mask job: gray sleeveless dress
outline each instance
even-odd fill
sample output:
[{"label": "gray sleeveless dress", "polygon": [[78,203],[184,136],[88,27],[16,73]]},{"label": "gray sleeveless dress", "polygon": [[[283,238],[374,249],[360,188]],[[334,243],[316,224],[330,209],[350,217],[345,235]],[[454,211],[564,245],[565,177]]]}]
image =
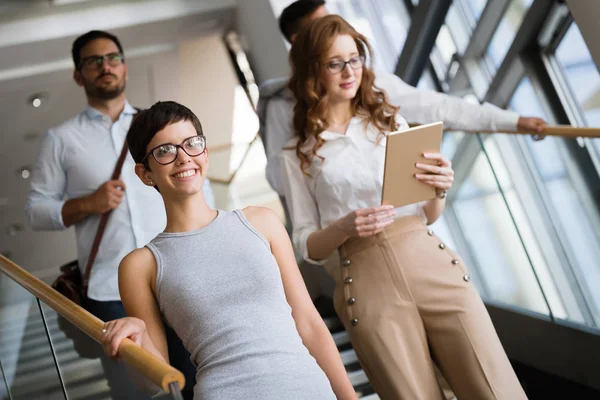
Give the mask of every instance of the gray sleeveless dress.
[{"label": "gray sleeveless dress", "polygon": [[219,211],[215,220],[200,230],[181,233],[161,233],[147,245],[157,261],[157,296],[160,310],[182,340],[197,368],[194,400],[278,399],[335,399],[328,379],[301,341],[285,297],[280,271],[266,239],[249,224],[241,210],[231,212]]}]

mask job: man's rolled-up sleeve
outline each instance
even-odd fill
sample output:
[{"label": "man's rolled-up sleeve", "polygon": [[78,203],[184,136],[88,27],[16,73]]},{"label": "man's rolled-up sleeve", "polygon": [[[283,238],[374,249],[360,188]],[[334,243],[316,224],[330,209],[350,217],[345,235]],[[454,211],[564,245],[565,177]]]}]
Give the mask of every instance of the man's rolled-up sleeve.
[{"label": "man's rolled-up sleeve", "polygon": [[26,216],[29,224],[33,230],[60,230],[66,228],[63,222],[62,215],[62,209],[65,202],[66,175],[62,161],[62,155],[63,149],[60,139],[50,130],[43,139],[39,156],[32,172],[30,191],[26,204]]}]

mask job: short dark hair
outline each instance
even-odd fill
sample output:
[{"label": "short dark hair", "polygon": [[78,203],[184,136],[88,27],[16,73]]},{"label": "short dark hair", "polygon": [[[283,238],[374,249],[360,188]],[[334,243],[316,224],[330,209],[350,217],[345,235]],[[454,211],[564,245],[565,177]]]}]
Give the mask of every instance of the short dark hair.
[{"label": "short dark hair", "polygon": [[[197,116],[188,108],[178,103],[171,101],[159,101],[150,108],[139,112],[134,118],[127,134],[127,141],[130,152],[133,158],[136,163],[141,163],[147,153],[147,147],[156,134],[167,126],[182,121],[188,121],[192,123],[198,135],[203,135],[203,130],[201,124]],[[143,163],[148,170],[149,168],[147,160]]]},{"label": "short dark hair", "polygon": [[282,34],[283,34],[287,41],[291,43],[291,36],[297,33],[301,27],[302,19],[313,13],[318,7],[325,5],[325,0],[297,0],[285,8],[282,12],[279,18],[279,27]]},{"label": "short dark hair", "polygon": [[81,50],[90,42],[97,39],[106,39],[110,40],[114,42],[118,48],[120,53],[124,61],[124,52],[121,44],[119,40],[116,36],[104,31],[92,30],[82,35],[75,39],[72,46],[72,56],[75,67],[78,71],[80,69],[81,57]]}]

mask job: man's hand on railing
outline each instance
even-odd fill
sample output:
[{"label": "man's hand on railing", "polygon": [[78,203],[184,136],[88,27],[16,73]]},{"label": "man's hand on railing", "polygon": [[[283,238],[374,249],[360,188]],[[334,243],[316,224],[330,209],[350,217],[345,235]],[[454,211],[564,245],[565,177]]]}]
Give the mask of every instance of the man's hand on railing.
[{"label": "man's hand on railing", "polygon": [[114,360],[118,362],[119,358],[117,354],[120,344],[123,339],[128,338],[138,345],[142,347],[142,342],[146,329],[146,325],[144,321],[138,318],[128,317],[106,322],[102,331],[103,335],[102,340],[102,345],[106,354]]},{"label": "man's hand on railing", "polygon": [[535,117],[519,117],[517,124],[517,128],[537,132],[539,133],[532,135],[532,138],[537,141],[545,138],[545,136],[541,134],[544,130],[547,124],[545,120]]}]

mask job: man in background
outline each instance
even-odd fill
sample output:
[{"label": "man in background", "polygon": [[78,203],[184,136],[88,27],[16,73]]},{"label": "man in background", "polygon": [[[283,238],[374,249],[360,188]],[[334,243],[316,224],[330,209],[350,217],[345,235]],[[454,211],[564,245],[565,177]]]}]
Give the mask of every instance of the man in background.
[{"label": "man in background", "polygon": [[[166,217],[161,197],[155,189],[144,185],[134,173],[134,162],[128,152],[119,179],[109,180],[123,147],[128,129],[137,110],[127,101],[125,90],[128,77],[128,69],[121,44],[116,36],[104,31],[91,31],[75,39],[72,49],[74,68],[73,77],[76,83],[84,89],[88,103],[86,109],[71,119],[49,130],[43,140],[40,153],[32,175],[30,192],[26,207],[27,219],[34,230],[62,230],[75,225],[78,262],[81,269],[86,266],[101,215],[112,209],[90,277],[87,302],[82,306],[104,322],[126,316],[119,294],[118,281],[118,267],[123,257],[136,248],[142,247],[163,230],[166,224]],[[137,391],[131,382],[122,364],[118,364],[105,357],[101,359],[113,399],[125,399],[150,398]],[[166,326],[171,364],[185,373],[189,388],[194,386],[195,368],[189,360],[189,355],[172,329]],[[206,201],[213,207],[214,197],[208,180],[204,186]],[[185,391],[186,397],[192,393]]]}]

